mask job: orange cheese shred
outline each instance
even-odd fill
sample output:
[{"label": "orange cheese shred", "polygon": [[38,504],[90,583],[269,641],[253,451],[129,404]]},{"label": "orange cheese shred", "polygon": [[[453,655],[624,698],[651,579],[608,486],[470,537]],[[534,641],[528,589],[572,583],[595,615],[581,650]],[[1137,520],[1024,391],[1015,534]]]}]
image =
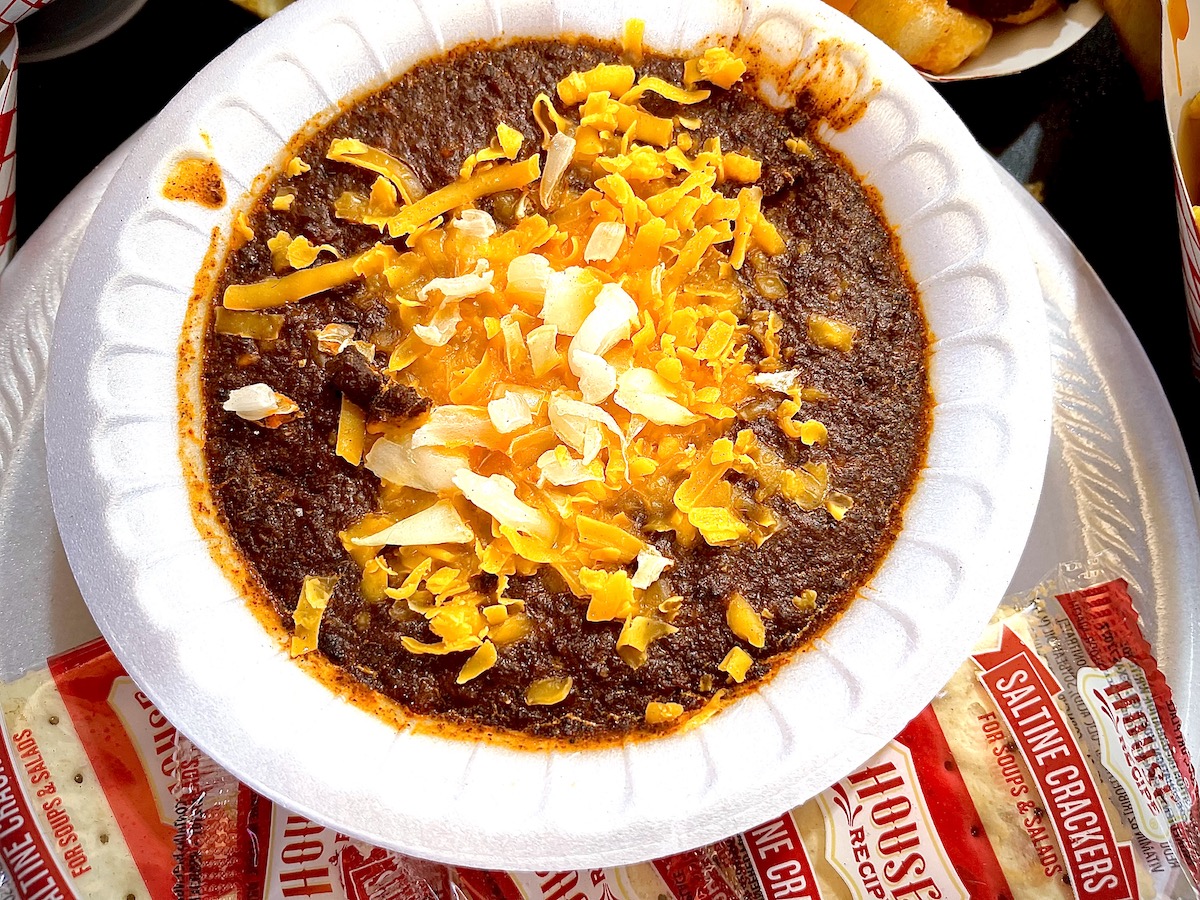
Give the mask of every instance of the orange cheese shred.
[{"label": "orange cheese shred", "polygon": [[360,278],[355,263],[361,257],[357,256],[293,272],[278,278],[273,278],[247,285],[231,285],[226,288],[223,297],[223,307],[234,310],[256,310],[283,306],[316,294],[342,286]]},{"label": "orange cheese shred", "polygon": [[361,464],[364,449],[366,417],[364,411],[347,397],[342,395],[335,449],[336,454],[354,466]]},{"label": "orange cheese shred", "polygon": [[432,192],[416,202],[406,207],[388,221],[387,230],[390,236],[394,238],[412,234],[418,227],[443,214],[485,196],[526,186],[538,178],[540,171],[540,157],[532,156],[522,162],[500,165],[473,174],[468,180],[456,182]]}]

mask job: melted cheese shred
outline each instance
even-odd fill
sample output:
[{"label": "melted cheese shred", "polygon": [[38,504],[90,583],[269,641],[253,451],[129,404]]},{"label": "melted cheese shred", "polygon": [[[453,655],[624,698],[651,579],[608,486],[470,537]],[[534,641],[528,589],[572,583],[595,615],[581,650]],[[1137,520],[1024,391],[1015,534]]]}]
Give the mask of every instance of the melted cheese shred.
[{"label": "melted cheese shred", "polygon": [[[787,245],[762,208],[761,161],[748,149],[725,150],[715,138],[700,144],[688,133],[700,124],[687,107],[740,80],[746,64],[727,50],[715,47],[685,66],[685,86],[674,85],[625,65],[603,65],[564,77],[554,93],[531,101],[553,163],[543,167],[540,152],[513,162],[526,144],[519,132],[502,124],[491,144],[470,154],[456,182],[415,198],[408,165],[357,140],[336,139],[328,158],[379,174],[369,195],[345,194],[334,205],[337,216],[379,229],[382,240],[364,253],[225,290],[226,310],[266,310],[357,281],[390,304],[389,334],[373,335],[392,377],[432,400],[431,414],[408,424],[370,421],[347,399],[342,408],[336,452],[351,465],[360,460],[381,478],[380,508],[341,534],[344,545],[363,571],[362,597],[424,618],[429,636],[402,640],[413,655],[465,654],[458,683],[483,680],[507,647],[531,631],[523,602],[505,596],[509,578],[548,572],[582,600],[581,616],[617,629],[616,656],[635,668],[670,640],[683,599],[669,592],[671,562],[650,543],[654,533],[672,533],[675,546],[761,544],[780,526],[767,503],[776,497],[841,519],[853,502],[831,488],[824,464],[788,469],[743,423],[772,413],[785,431],[811,443],[827,439],[823,424],[798,415],[806,395],[778,357],[778,316],[745,316],[736,273],[754,259],[761,269]],[[762,649],[770,623],[737,595],[728,608],[730,652],[719,668],[734,682],[744,679],[753,659],[738,643]],[[378,547],[371,538],[433,506],[456,522],[455,543]],[[531,681],[525,697],[529,704],[560,704],[571,693],[571,679],[556,674]],[[820,346],[851,351],[853,328],[816,318],[809,327]],[[650,94],[684,106],[686,127],[646,111],[639,103]],[[315,641],[316,581],[305,593],[302,650]],[[662,724],[682,715],[679,705],[648,698],[647,723]],[[752,333],[767,353],[757,366],[746,358]],[[503,226],[476,203],[501,194],[492,208]],[[633,27],[626,40],[640,47],[640,32]],[[732,196],[720,189],[731,182],[743,184]]]}]

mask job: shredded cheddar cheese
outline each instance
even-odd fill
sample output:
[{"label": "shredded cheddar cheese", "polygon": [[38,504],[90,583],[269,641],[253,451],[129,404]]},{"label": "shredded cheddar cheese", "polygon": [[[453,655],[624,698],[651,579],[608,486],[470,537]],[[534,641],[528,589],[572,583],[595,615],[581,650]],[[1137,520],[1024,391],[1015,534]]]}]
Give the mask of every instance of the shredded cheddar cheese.
[{"label": "shredded cheddar cheese", "polygon": [[656,725],[670,722],[678,718],[684,711],[682,705],[674,702],[667,702],[649,701],[645,713],[645,720],[648,725]]},{"label": "shredded cheddar cheese", "polygon": [[355,466],[361,464],[365,439],[365,412],[344,395],[341,400],[341,404],[335,451],[338,456]]},{"label": "shredded cheddar cheese", "polygon": [[290,652],[293,657],[300,656],[315,650],[317,646],[321,619],[331,597],[337,579],[312,576],[305,576],[298,604],[293,614],[294,632],[291,642]]},{"label": "shredded cheddar cheese", "polygon": [[642,19],[630,18],[625,25],[622,43],[624,52],[627,58],[636,65],[642,63],[643,53],[643,43],[645,23]]},{"label": "shredded cheddar cheese", "polygon": [[733,86],[747,70],[746,63],[724,47],[714,47],[708,49],[698,58],[687,61],[684,70],[684,81],[686,85],[692,85],[698,82],[705,81],[727,89]]},{"label": "shredded cheddar cheese", "polygon": [[285,168],[285,174],[289,177],[295,177],[311,171],[311,167],[299,157],[292,157],[287,164]]},{"label": "shredded cheddar cheese", "polygon": [[525,692],[525,700],[528,705],[553,705],[561,702],[566,699],[571,690],[573,683],[571,677],[551,677],[534,681]]},{"label": "shredded cheddar cheese", "polygon": [[727,621],[732,632],[739,638],[755,647],[762,648],[765,643],[765,624],[759,613],[738,593],[734,593],[731,597],[727,609]]},{"label": "shredded cheddar cheese", "polygon": [[732,680],[739,683],[743,681],[753,663],[753,659],[745,650],[738,646],[734,646],[728,652],[717,668],[721,671],[727,673]]},{"label": "shredded cheddar cheese", "polygon": [[[398,384],[414,388],[433,403],[429,414],[407,424],[369,420],[368,413],[344,396],[333,449],[345,464],[370,468],[381,480],[380,507],[342,533],[343,545],[362,571],[361,596],[424,622],[425,637],[404,636],[401,643],[413,655],[465,654],[457,684],[483,679],[507,648],[536,627],[521,600],[505,596],[510,578],[543,573],[576,594],[585,620],[614,629],[616,656],[635,669],[670,647],[684,599],[670,592],[672,561],[658,535],[671,534],[675,546],[763,544],[781,525],[770,503],[788,502],[841,520],[854,501],[832,487],[826,463],[787,467],[744,423],[771,415],[784,434],[811,446],[828,443],[827,426],[806,415],[807,389],[781,359],[779,315],[745,310],[738,271],[776,298],[788,291],[768,262],[788,249],[786,240],[763,207],[763,163],[751,149],[699,138],[702,119],[690,109],[741,79],[747,65],[725,48],[713,48],[686,63],[683,86],[638,73],[633,65],[604,65],[570,74],[531,102],[544,154],[513,127],[501,122],[488,145],[465,156],[456,181],[427,193],[407,163],[349,136],[332,140],[327,159],[377,175],[368,193],[346,192],[333,204],[336,217],[378,230],[378,244],[343,260],[332,246],[282,232],[266,240],[278,277],[227,288],[216,317],[221,332],[268,340],[278,335],[282,317],[259,313],[354,283],[384,298],[391,309],[390,327],[366,343],[349,326],[332,323],[313,337],[324,354],[359,350]],[[311,651],[332,585],[312,576],[297,608],[293,654]],[[768,620],[735,593],[725,615],[731,634],[754,649],[765,648]],[[819,347],[853,352],[854,326],[813,315],[807,337]],[[570,676],[531,680],[524,697],[529,705],[561,704],[573,690]],[[755,658],[735,645],[718,669],[742,682]],[[679,703],[648,701],[646,723],[664,724],[684,715]],[[690,110],[674,119],[654,115],[641,105],[650,95]],[[641,61],[642,27],[632,22],[625,32],[627,60]],[[256,415],[278,401],[266,385],[241,408]],[[284,170],[291,178],[309,168],[297,157]],[[282,192],[272,205],[286,210],[295,198]],[[798,137],[791,151],[812,152]]]}]

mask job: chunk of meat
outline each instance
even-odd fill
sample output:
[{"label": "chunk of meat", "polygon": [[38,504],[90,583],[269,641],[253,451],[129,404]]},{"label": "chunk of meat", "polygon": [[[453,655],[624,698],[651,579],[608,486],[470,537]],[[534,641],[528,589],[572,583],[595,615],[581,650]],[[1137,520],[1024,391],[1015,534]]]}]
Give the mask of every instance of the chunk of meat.
[{"label": "chunk of meat", "polygon": [[360,407],[369,411],[370,417],[376,419],[401,419],[413,417],[425,412],[431,403],[411,387],[397,384],[385,374],[376,369],[362,354],[353,349],[348,348],[326,362],[325,369],[330,380],[343,394]]}]

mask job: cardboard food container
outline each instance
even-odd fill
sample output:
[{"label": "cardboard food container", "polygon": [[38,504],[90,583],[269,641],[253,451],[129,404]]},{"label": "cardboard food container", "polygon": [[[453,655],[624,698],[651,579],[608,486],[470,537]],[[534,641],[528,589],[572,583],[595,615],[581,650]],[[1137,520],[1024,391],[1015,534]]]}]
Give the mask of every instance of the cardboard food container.
[{"label": "cardboard food container", "polygon": [[[48,463],[57,519],[80,589],[118,659],[166,717],[226,769],[269,799],[349,835],[423,858],[482,868],[560,869],[614,865],[679,852],[757,825],[814,795],[882,747],[946,683],[1011,579],[1038,503],[1049,435],[1049,343],[1035,273],[987,157],[954,114],[909,66],[852,23],[817,2],[665,4],[648,9],[518,0],[404,6],[381,2],[348,5],[316,0],[285,8],[212,63],[138,137],[99,206],[69,277],[55,330],[47,408]],[[717,35],[793,64],[838,45],[844,52],[787,76],[790,91],[816,78],[838,78],[841,98],[872,90],[864,115],[827,139],[879,190],[886,217],[896,228],[938,345],[930,360],[935,409],[927,467],[906,511],[906,529],[869,585],[870,600],[851,604],[814,653],[798,654],[770,683],[695,729],[619,748],[513,750],[496,743],[458,741],[388,723],[340,699],[280,652],[195,531],[179,454],[178,360],[184,313],[215,229],[224,234],[255,178],[271,166],[290,135],[342,98],[388,80],[434,51],[477,39],[584,34],[613,40],[640,13],[648,47],[688,53]],[[217,210],[164,197],[165,178],[183,158],[212,159],[224,175],[229,201]],[[380,779],[377,772],[416,772],[432,777]]]},{"label": "cardboard food container", "polygon": [[1162,63],[1164,102],[1172,142],[1178,219],[1189,325],[1193,374],[1200,375],[1200,231],[1193,207],[1200,202],[1200,103],[1193,102],[1200,92],[1200,28],[1194,20],[1200,9],[1200,5],[1183,0],[1165,0],[1162,45]]},{"label": "cardboard food container", "polygon": [[0,13],[0,145],[3,149],[0,155],[0,270],[8,262],[15,248],[15,133],[17,44],[16,21],[38,8],[23,0],[16,0]]},{"label": "cardboard food container", "polygon": [[15,212],[16,89],[18,57],[18,37],[15,25],[29,15],[47,6],[53,0],[0,0],[0,271],[4,268],[15,250],[16,223]]}]

